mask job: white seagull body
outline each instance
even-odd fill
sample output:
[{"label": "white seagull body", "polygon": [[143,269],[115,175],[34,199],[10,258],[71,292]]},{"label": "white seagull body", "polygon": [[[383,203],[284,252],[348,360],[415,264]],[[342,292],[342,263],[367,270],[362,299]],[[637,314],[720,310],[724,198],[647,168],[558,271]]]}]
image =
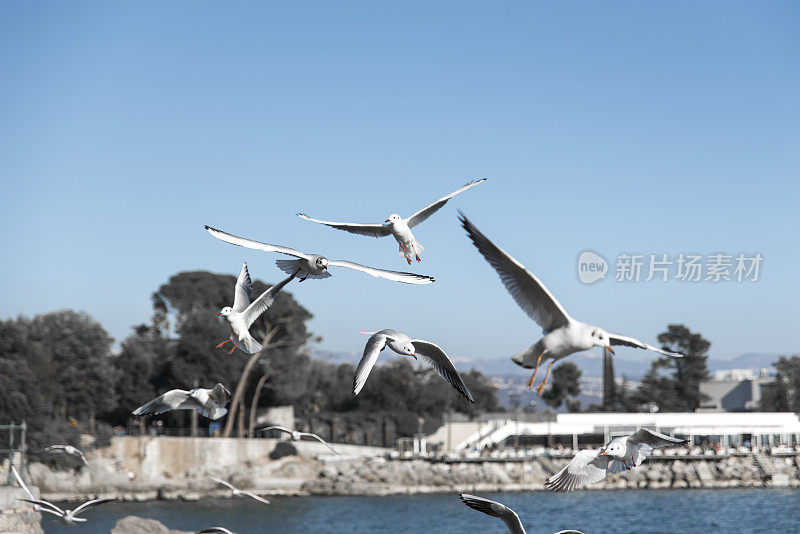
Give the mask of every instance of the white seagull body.
[{"label": "white seagull body", "polygon": [[408,264],[412,264],[412,257],[416,257],[416,261],[421,261],[420,254],[424,249],[414,236],[411,229],[423,222],[446,204],[450,198],[477,185],[486,180],[484,179],[469,182],[457,190],[441,198],[407,218],[402,217],[396,214],[391,214],[383,224],[370,224],[346,223],[327,221],[312,218],[305,214],[301,213],[296,214],[303,219],[355,234],[373,237],[377,238],[392,235],[398,243],[400,256],[405,258]]},{"label": "white seagull body", "polygon": [[211,389],[198,388],[188,391],[177,389],[171,390],[152,400],[133,411],[133,415],[155,415],[175,410],[193,410],[210,419],[215,420],[224,416],[227,412],[226,406],[231,397],[230,392],[221,384],[217,384]]},{"label": "white seagull body", "polygon": [[512,357],[512,361],[525,368],[534,368],[534,372],[527,386],[532,387],[539,365],[547,359],[552,360],[548,366],[545,378],[536,391],[541,394],[547,381],[550,369],[555,362],[576,352],[587,350],[597,346],[614,354],[612,346],[621,345],[650,350],[672,357],[682,357],[682,354],[667,351],[657,348],[631,337],[607,332],[601,328],[584,323],[571,318],[564,308],[539,279],[514,258],[498,247],[479,231],[462,213],[460,219],[471,240],[490,265],[495,269],[509,293],[528,316],[541,326],[544,336],[531,347]]},{"label": "white seagull body", "polygon": [[89,468],[89,465],[86,457],[84,453],[75,447],[70,445],[51,445],[33,453],[33,454],[53,452],[62,452],[66,454],[80,458],[83,463]]},{"label": "white seagull body", "polygon": [[557,492],[571,491],[586,484],[595,483],[603,479],[610,473],[617,473],[639,466],[654,448],[686,443],[686,440],[678,439],[647,429],[641,429],[631,435],[613,438],[609,443],[600,449],[579,451],[566,467],[548,479],[546,483],[547,488]]},{"label": "white seagull body", "polygon": [[254,354],[262,350],[262,345],[250,335],[249,328],[258,317],[262,314],[272,305],[277,294],[286,284],[294,278],[294,274],[276,284],[264,292],[254,301],[250,304],[250,298],[252,290],[252,286],[246,263],[243,263],[235,288],[234,301],[233,307],[224,307],[218,315],[226,316],[231,333],[230,337],[215,347],[219,348],[229,342],[235,344],[227,354],[232,354],[237,347],[248,354]]},{"label": "white seagull body", "polygon": [[63,524],[69,526],[75,526],[79,523],[86,522],[86,518],[77,517],[77,514],[86,508],[92,505],[115,501],[115,498],[102,498],[88,501],[80,505],[74,510],[63,510],[50,502],[39,499],[18,499],[32,504],[39,507],[39,511],[49,513],[58,517]]},{"label": "white seagull body", "polygon": [[[463,503],[473,509],[494,517],[501,519],[506,525],[510,533],[515,534],[525,534],[525,530],[519,517],[515,511],[501,503],[480,497],[468,494],[460,494],[459,496]],[[584,534],[579,531],[575,530],[563,530],[554,534]]]},{"label": "white seagull body", "polygon": [[281,426],[276,425],[264,428],[262,431],[275,430],[290,434],[292,441],[300,441],[304,437],[309,437],[318,441],[324,445],[335,454],[341,454],[331,447],[326,441],[316,434],[294,430]]},{"label": "white seagull body", "polygon": [[247,491],[241,490],[237,488],[231,484],[219,478],[209,475],[210,479],[229,488],[235,496],[241,495],[249,497],[260,502],[264,504],[270,504],[270,501],[255,494],[251,492]]},{"label": "white seagull body", "polygon": [[474,404],[475,402],[452,362],[443,350],[435,344],[419,339],[412,339],[407,335],[391,329],[386,329],[376,332],[365,332],[371,335],[365,347],[363,355],[357,367],[354,380],[354,394],[357,395],[362,389],[381,351],[387,346],[396,353],[417,358],[421,356],[423,360],[430,365],[449,383],[470,402]]},{"label": "white seagull body", "polygon": [[206,230],[213,236],[223,241],[236,245],[257,250],[282,253],[297,258],[293,260],[276,260],[278,268],[290,275],[298,275],[301,282],[308,278],[321,279],[332,276],[328,271],[328,266],[343,267],[360,271],[375,277],[411,284],[426,284],[434,282],[433,277],[404,272],[378,269],[343,260],[329,260],[323,256],[315,254],[308,254],[286,247],[264,243],[240,237],[206,226]]}]

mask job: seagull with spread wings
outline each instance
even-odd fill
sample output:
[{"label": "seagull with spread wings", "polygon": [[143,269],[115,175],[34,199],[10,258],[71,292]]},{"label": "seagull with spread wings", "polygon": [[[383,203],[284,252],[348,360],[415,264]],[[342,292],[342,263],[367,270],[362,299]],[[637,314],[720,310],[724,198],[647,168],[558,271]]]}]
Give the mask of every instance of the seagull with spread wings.
[{"label": "seagull with spread wings", "polygon": [[82,461],[84,465],[89,466],[86,456],[82,451],[71,445],[51,445],[37,451],[32,452],[29,454],[57,453],[64,453],[78,458]]},{"label": "seagull with spread wings", "polygon": [[357,395],[363,387],[381,351],[388,347],[396,353],[418,359],[418,357],[430,365],[449,383],[470,402],[474,404],[474,400],[452,362],[445,352],[439,346],[424,340],[411,338],[407,335],[392,329],[385,329],[377,332],[363,332],[371,335],[367,343],[362,357],[357,367],[354,380],[354,394]]},{"label": "seagull with spread wings", "polygon": [[603,448],[595,450],[590,449],[579,451],[566,467],[548,479],[546,485],[548,489],[558,492],[571,491],[586,484],[595,483],[603,479],[609,474],[621,472],[639,466],[646,458],[654,448],[686,443],[686,440],[675,438],[644,428],[631,435],[612,438]]},{"label": "seagull with spread wings", "polygon": [[355,234],[373,237],[377,238],[392,235],[398,243],[400,256],[405,258],[409,265],[412,263],[412,255],[416,257],[416,261],[421,261],[419,254],[425,249],[416,239],[411,231],[412,228],[422,223],[447,203],[449,199],[483,182],[486,178],[469,182],[457,190],[441,198],[405,219],[397,214],[391,214],[383,224],[371,224],[345,223],[326,221],[312,218],[305,214],[301,213],[296,214],[303,219]]},{"label": "seagull with spread wings", "polygon": [[235,534],[226,528],[216,526],[218,527],[212,527],[201,530],[196,534]]},{"label": "seagull with spread wings", "polygon": [[241,345],[240,349],[248,354],[254,354],[262,350],[262,345],[250,335],[249,328],[258,317],[262,314],[272,305],[277,294],[283,287],[296,276],[293,274],[267,290],[250,304],[250,298],[252,290],[252,285],[246,263],[243,263],[240,273],[236,282],[233,307],[224,307],[218,315],[225,316],[228,322],[231,333],[230,337],[215,347],[220,348],[228,342],[234,343],[228,354],[232,354],[237,347]]},{"label": "seagull with spread wings", "polygon": [[551,359],[544,379],[536,390],[540,396],[546,384],[553,363],[576,352],[588,350],[596,346],[601,347],[610,354],[614,354],[613,346],[621,345],[654,351],[667,356],[680,357],[684,355],[659,349],[634,338],[608,332],[599,327],[593,326],[573,319],[553,295],[538,278],[515,259],[492,242],[471,223],[462,213],[460,219],[471,240],[490,265],[495,269],[504,285],[515,301],[527,315],[541,326],[544,336],[531,347],[511,358],[513,362],[525,368],[534,368],[533,374],[527,383],[528,387],[532,387],[540,364],[547,359]]},{"label": "seagull with spread wings", "polygon": [[132,415],[155,415],[175,410],[193,410],[210,419],[215,420],[224,416],[227,412],[226,406],[230,400],[231,394],[222,384],[218,383],[212,389],[196,388],[188,391],[177,389],[171,390],[165,393],[134,410]]},{"label": "seagull with spread wings", "polygon": [[209,475],[209,478],[214,481],[225,486],[232,491],[233,495],[236,496],[241,495],[249,497],[260,502],[264,504],[270,504],[270,501],[255,494],[251,492],[247,491],[241,490],[237,488],[231,484],[221,479],[214,476]]},{"label": "seagull with spread wings", "polygon": [[[480,497],[468,494],[460,494],[459,496],[464,504],[473,509],[488,515],[501,519],[506,525],[511,534],[525,534],[526,532],[519,517],[515,511],[501,503]],[[583,534],[582,532],[575,530],[563,530],[554,534]]]},{"label": "seagull with spread wings", "polygon": [[328,271],[329,266],[343,267],[360,271],[372,276],[409,284],[426,284],[434,282],[433,277],[404,272],[378,269],[343,260],[330,260],[323,256],[315,254],[307,254],[291,248],[256,241],[236,236],[205,225],[206,230],[213,236],[223,241],[242,247],[269,252],[276,252],[292,256],[297,259],[289,260],[282,259],[275,261],[278,268],[290,275],[301,275],[299,281],[303,281],[308,278],[317,279],[323,279],[332,276]]},{"label": "seagull with spread wings", "polygon": [[63,510],[57,506],[47,501],[39,499],[17,499],[29,503],[39,507],[39,511],[49,513],[58,517],[63,524],[69,526],[75,526],[79,523],[87,521],[87,518],[77,517],[77,514],[91,505],[100,504],[115,501],[117,498],[102,498],[88,501],[82,504],[74,510]]},{"label": "seagull with spread wings", "polygon": [[326,441],[316,434],[294,430],[278,425],[273,425],[263,429],[263,431],[275,430],[290,434],[292,441],[300,441],[304,437],[309,437],[318,441],[324,445],[335,454],[339,455],[340,453],[331,447]]}]

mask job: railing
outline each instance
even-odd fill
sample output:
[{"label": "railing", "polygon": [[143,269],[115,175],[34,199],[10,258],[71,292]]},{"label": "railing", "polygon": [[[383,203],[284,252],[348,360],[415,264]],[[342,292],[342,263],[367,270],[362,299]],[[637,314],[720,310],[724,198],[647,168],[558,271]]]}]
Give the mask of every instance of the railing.
[{"label": "railing", "polygon": [[[0,425],[0,432],[4,431],[8,431],[8,449],[0,449],[0,455],[8,454],[9,466],[13,465],[15,452],[20,452],[21,463],[19,471],[24,472],[24,463],[27,450],[26,439],[27,426],[24,420],[20,425],[14,424]],[[5,485],[14,485],[14,479],[10,467],[9,468]],[[15,441],[15,431],[19,431],[20,435],[19,442]],[[19,446],[15,448],[18,442]]]}]

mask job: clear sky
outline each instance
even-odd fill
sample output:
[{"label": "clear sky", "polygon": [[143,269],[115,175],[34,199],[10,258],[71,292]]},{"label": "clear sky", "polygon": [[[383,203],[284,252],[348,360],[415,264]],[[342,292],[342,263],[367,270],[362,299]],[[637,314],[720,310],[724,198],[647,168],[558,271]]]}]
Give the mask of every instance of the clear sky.
[{"label": "clear sky", "polygon": [[[652,342],[668,322],[683,322],[712,340],[712,356],[724,359],[748,352],[797,352],[800,164],[800,6],[795,2],[452,2],[343,3],[89,2],[4,2],[0,8],[0,177],[2,181],[0,318],[72,307],[92,314],[119,341],[151,316],[150,294],[176,271],[201,269],[236,274],[245,259],[254,278],[277,282],[276,256],[219,243],[202,230],[205,223],[249,237],[385,268],[406,269],[393,240],[355,236],[299,220],[295,211],[326,219],[381,222],[393,211],[406,216],[475,177],[489,180],[458,197],[415,231],[427,252],[413,270],[438,278],[431,286],[408,286],[340,270],[331,278],[288,288],[315,316],[310,326],[331,351],[361,351],[366,338],[358,331],[394,328],[438,343],[455,357],[484,358],[507,357],[535,342],[541,331],[517,307],[457,224],[460,207],[483,231],[537,274],[575,318]],[[580,283],[576,271],[577,255],[590,248],[613,262],[619,253],[760,253],[764,258],[758,283],[616,282]],[[621,358],[650,357],[623,348]]]}]

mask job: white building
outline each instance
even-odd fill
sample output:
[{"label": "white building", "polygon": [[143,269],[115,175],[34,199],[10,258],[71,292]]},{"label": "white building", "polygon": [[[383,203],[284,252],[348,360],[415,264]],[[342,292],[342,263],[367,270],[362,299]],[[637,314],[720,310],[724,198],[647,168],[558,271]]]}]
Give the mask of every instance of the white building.
[{"label": "white building", "polygon": [[434,433],[426,437],[426,443],[443,451],[453,451],[489,448],[552,446],[560,444],[575,449],[585,445],[599,445],[605,443],[612,437],[631,433],[640,428],[648,428],[673,436],[688,439],[693,443],[714,442],[724,445],[737,445],[749,442],[753,446],[768,445],[796,445],[800,443],[800,419],[797,414],[787,412],[703,413],[619,413],[598,412],[594,413],[564,413],[555,415],[554,420],[531,422],[514,420],[510,418],[494,419],[479,423],[447,423]]}]

